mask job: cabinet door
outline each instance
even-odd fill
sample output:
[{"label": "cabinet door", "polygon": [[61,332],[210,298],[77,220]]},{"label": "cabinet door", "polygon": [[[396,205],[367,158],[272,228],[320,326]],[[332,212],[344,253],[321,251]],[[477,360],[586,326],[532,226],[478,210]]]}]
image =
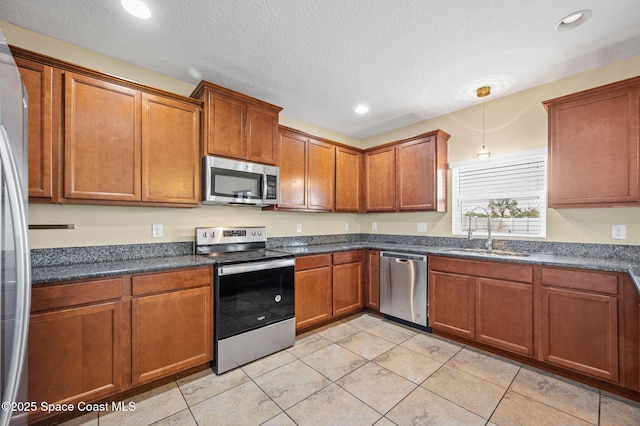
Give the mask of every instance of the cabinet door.
[{"label": "cabinet door", "polygon": [[276,164],[278,157],[278,112],[259,107],[252,104],[247,104],[247,155],[249,160],[261,163]]},{"label": "cabinet door", "polygon": [[307,162],[307,139],[301,136],[291,132],[282,132],[280,136],[280,154],[279,158],[280,180],[280,191],[278,203],[278,207],[289,208],[306,208],[307,190],[306,178]]},{"label": "cabinet door", "polygon": [[245,159],[246,153],[246,137],[245,133],[246,111],[246,103],[238,99],[211,91],[207,91],[207,97],[208,108],[204,108],[208,111],[207,122],[207,130],[205,150],[207,154],[214,155],[219,155],[241,159]]},{"label": "cabinet door", "polygon": [[54,181],[58,181],[54,175],[54,154],[54,120],[52,103],[54,74],[52,67],[16,57],[15,59],[23,79],[28,95],[28,150],[29,172],[29,197],[47,200],[51,200],[54,196]]},{"label": "cabinet door", "polygon": [[360,311],[363,306],[362,291],[363,262],[355,262],[353,263],[342,264],[333,266],[333,315],[336,316]]},{"label": "cabinet door", "polygon": [[132,384],[148,382],[207,362],[212,359],[212,302],[211,286],[203,287],[134,298],[132,304]]},{"label": "cabinet door", "polygon": [[542,287],[540,344],[541,360],[599,378],[614,382],[619,381],[618,362],[618,324],[617,297],[558,288]]},{"label": "cabinet door", "polygon": [[310,209],[327,210],[329,211],[333,210],[334,204],[335,163],[335,147],[329,144],[313,140],[309,140],[307,153],[308,157],[308,193],[307,207]]},{"label": "cabinet door", "polygon": [[142,201],[196,204],[200,201],[200,138],[200,125],[199,118],[200,110],[197,106],[157,96],[145,94],[142,97]]},{"label": "cabinet door", "polygon": [[336,147],[336,155],[335,165],[336,169],[335,188],[336,194],[335,211],[360,212],[361,208],[362,166],[362,155],[357,151],[342,147]]},{"label": "cabinet door", "polygon": [[65,131],[64,197],[68,198],[83,199],[140,201],[140,151],[141,147],[140,116],[140,92],[114,84],[88,77],[67,72],[65,76],[65,115],[64,119]]},{"label": "cabinet door", "polygon": [[80,401],[93,401],[122,390],[122,364],[123,354],[121,338],[121,331],[123,327],[123,309],[120,301],[63,309],[51,312],[32,314],[30,320],[28,362],[28,387],[29,401],[53,403],[76,403]]},{"label": "cabinet door", "polygon": [[367,250],[366,266],[367,270],[365,292],[365,306],[377,312],[380,312],[380,252],[377,250]]},{"label": "cabinet door", "polygon": [[476,282],[476,304],[475,308],[476,320],[476,331],[475,338],[480,341],[514,352],[526,355],[533,356],[533,285],[500,280],[478,278]]},{"label": "cabinet door", "polygon": [[429,313],[429,323],[434,329],[456,334],[471,338],[475,337],[474,328],[474,277],[432,271],[429,276]]},{"label": "cabinet door", "polygon": [[590,206],[635,203],[640,201],[638,186],[639,181],[638,152],[640,145],[640,132],[638,126],[640,118],[640,83],[635,85],[611,90],[601,91],[595,90],[591,93],[557,103],[551,103],[549,107],[549,169],[549,207]]},{"label": "cabinet door", "polygon": [[367,212],[376,211],[394,211],[396,207],[395,200],[396,175],[395,168],[395,150],[394,146],[383,148],[365,153],[365,166],[366,186],[365,207]]},{"label": "cabinet door", "polygon": [[300,330],[312,325],[317,324],[332,318],[332,301],[333,297],[332,292],[332,267],[323,267],[319,268],[295,272],[295,304],[296,330]]},{"label": "cabinet door", "polygon": [[436,210],[437,206],[436,187],[436,162],[435,136],[403,143],[396,147],[396,157],[397,185],[396,189],[398,209],[402,211],[421,210]]}]

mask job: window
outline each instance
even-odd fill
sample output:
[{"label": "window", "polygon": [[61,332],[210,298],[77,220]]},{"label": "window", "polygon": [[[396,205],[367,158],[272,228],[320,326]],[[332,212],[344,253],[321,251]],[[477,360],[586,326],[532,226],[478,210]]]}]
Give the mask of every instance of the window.
[{"label": "window", "polygon": [[546,174],[547,154],[545,149],[503,156],[497,156],[485,162],[476,161],[468,161],[452,164],[453,197],[452,208],[452,234],[457,235],[467,235],[470,226],[473,233],[486,235],[488,222],[487,213],[491,216],[492,236],[546,237]]}]

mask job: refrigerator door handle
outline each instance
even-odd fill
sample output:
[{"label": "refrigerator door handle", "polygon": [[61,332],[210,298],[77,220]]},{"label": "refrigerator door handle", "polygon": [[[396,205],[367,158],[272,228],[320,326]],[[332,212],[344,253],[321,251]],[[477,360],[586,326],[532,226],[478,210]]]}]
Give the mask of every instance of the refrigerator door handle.
[{"label": "refrigerator door handle", "polygon": [[[30,288],[31,284],[30,273],[30,257],[28,247],[28,237],[27,232],[28,226],[24,200],[17,168],[11,152],[7,133],[4,127],[0,125],[0,156],[1,168],[4,172],[8,198],[12,219],[16,257],[16,312],[14,336],[14,345],[16,349],[10,361],[6,382],[6,388],[2,394],[8,402],[15,401],[18,391],[19,383],[26,355],[30,309]],[[0,425],[8,425],[11,415],[11,410],[0,410]]]}]

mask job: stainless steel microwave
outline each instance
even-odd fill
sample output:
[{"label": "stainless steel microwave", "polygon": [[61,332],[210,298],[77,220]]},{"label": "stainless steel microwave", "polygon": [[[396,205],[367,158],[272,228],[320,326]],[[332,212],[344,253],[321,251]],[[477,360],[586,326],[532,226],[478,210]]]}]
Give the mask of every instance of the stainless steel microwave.
[{"label": "stainless steel microwave", "polygon": [[203,204],[245,205],[252,206],[265,206],[276,205],[279,191],[279,168],[277,167],[211,156],[204,156],[203,161]]}]

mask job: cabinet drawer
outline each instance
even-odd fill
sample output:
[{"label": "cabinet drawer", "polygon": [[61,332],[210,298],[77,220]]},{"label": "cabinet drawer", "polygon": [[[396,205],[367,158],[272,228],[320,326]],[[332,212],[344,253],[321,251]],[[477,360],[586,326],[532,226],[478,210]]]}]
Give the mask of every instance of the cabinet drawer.
[{"label": "cabinet drawer", "polygon": [[120,299],[122,295],[122,284],[128,279],[124,277],[114,278],[49,286],[43,287],[34,287],[32,290],[31,312],[37,312],[47,310],[93,303],[110,300]]},{"label": "cabinet drawer", "polygon": [[573,270],[549,268],[542,268],[542,285],[551,286],[592,291],[614,295],[618,295],[618,277],[616,273],[593,272],[578,270]]},{"label": "cabinet drawer", "polygon": [[332,254],[323,254],[319,255],[305,256],[296,258],[295,271],[301,271],[305,270],[318,268],[322,267],[331,266],[332,262]]},{"label": "cabinet drawer", "polygon": [[352,251],[342,252],[333,254],[333,264],[335,265],[359,262],[363,261],[363,254],[362,250],[354,250]]},{"label": "cabinet drawer", "polygon": [[429,256],[429,268],[432,270],[482,277],[529,283],[533,283],[533,266],[510,263],[468,260],[466,259]]},{"label": "cabinet drawer", "polygon": [[160,273],[153,273],[145,275],[140,275],[132,277],[132,295],[137,296],[154,293],[211,285],[213,278],[212,267],[202,267],[200,268],[189,269]]}]

